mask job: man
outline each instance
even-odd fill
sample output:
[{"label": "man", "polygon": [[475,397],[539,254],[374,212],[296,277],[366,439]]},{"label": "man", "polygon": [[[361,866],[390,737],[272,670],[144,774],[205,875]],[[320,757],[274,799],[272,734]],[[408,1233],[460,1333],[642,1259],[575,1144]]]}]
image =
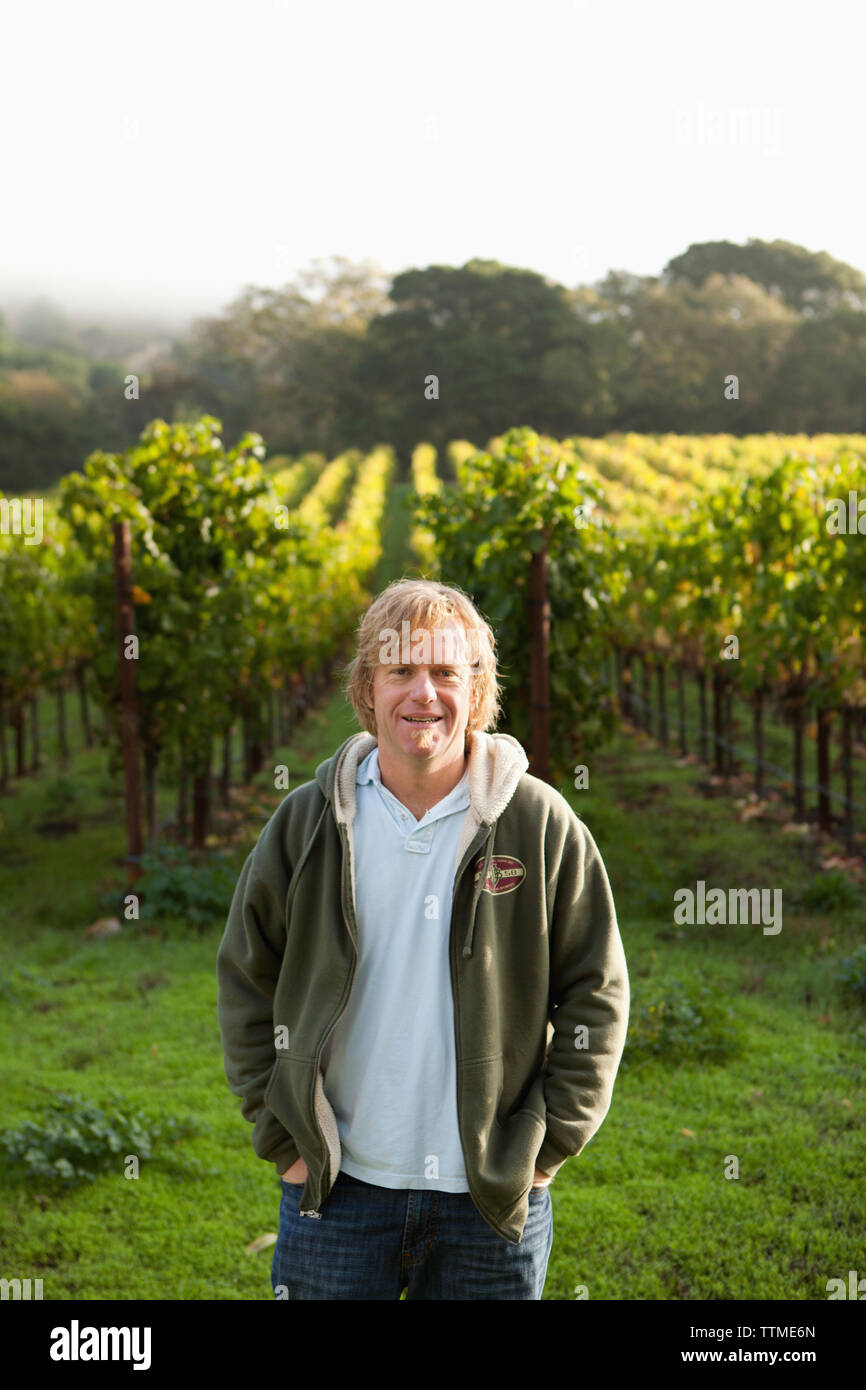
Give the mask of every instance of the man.
[{"label": "man", "polygon": [[364,732],[352,736],[272,814],[242,870],[218,954],[219,1016],[228,1082],[253,1128],[253,1147],[283,1178],[279,1234],[271,1274],[275,1296],[293,1299],[399,1299],[511,1299],[541,1299],[553,1234],[550,1182],[567,1157],[581,1152],[608,1112],[626,1034],[629,999],[627,970],[608,878],[593,838],[557,790],[528,774],[528,760],[515,738],[490,732],[500,712],[493,631],[461,590],[429,581],[400,580],[376,597],[362,621],[347,692]]}]

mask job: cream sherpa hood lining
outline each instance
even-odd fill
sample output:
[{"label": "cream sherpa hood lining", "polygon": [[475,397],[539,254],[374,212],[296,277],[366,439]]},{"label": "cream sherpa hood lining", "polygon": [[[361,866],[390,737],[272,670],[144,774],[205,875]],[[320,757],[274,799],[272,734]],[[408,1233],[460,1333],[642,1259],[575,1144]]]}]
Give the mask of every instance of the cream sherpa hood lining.
[{"label": "cream sherpa hood lining", "polygon": [[[481,823],[492,824],[501,815],[514,793],[520,778],[529,766],[525,752],[516,739],[506,734],[491,734],[475,731],[470,737],[469,760],[469,784],[470,806],[464,822],[457,854],[458,864]],[[357,768],[378,742],[372,734],[362,732],[349,739],[337,756],[333,790],[333,801],[336,821],[348,824],[350,837],[356,810],[355,792]]]}]

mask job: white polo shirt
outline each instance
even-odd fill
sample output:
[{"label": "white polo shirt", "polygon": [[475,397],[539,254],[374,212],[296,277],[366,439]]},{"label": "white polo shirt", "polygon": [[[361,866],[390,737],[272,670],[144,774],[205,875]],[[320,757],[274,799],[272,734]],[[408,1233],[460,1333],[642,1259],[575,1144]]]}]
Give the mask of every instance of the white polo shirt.
[{"label": "white polo shirt", "polygon": [[342,1170],[363,1181],[383,1187],[467,1192],[468,1188],[457,1120],[454,1018],[449,953],[451,905],[460,832],[469,803],[468,770],[450,793],[419,820],[381,783],[377,746],[359,765],[356,776],[355,858],[354,862],[359,958],[348,1005],[323,1050],[324,1091],[336,1114],[342,1149]]}]

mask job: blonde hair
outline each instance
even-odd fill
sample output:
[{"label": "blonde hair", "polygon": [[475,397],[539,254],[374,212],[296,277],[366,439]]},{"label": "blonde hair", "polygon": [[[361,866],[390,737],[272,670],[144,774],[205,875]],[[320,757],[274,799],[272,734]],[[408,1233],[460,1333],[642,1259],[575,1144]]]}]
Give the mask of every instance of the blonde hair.
[{"label": "blonde hair", "polygon": [[471,653],[478,658],[471,662],[470,709],[465,735],[494,729],[500,713],[500,688],[497,676],[494,632],[467,595],[459,587],[422,579],[401,579],[392,582],[374,599],[360,621],[357,634],[357,653],[346,669],[347,676],[346,695],[363,730],[375,736],[377,732],[373,701],[373,678],[382,650],[382,633],[386,630],[397,632],[405,621],[409,621],[411,631],[437,629],[454,621],[466,631]]}]

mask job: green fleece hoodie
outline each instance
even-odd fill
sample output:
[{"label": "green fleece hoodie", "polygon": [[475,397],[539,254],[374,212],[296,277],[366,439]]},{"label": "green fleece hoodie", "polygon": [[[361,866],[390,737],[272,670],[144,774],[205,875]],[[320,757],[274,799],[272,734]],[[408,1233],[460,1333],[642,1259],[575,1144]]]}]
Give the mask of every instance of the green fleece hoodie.
[{"label": "green fleece hoodie", "polygon": [[[450,965],[456,1041],[458,1122],[470,1194],[483,1219],[506,1240],[519,1244],[527,1215],[535,1167],[552,1176],[567,1158],[580,1153],[607,1115],[627,1031],[629,999],[627,968],[607,874],[594,840],[560,793],[528,772],[525,751],[510,735],[475,733],[470,737],[469,802],[458,847],[450,932]],[[253,1130],[253,1150],[281,1174],[302,1155],[308,1168],[299,1214],[317,1218],[341,1167],[341,1148],[335,1114],[324,1092],[321,1058],[324,1045],[349,1001],[358,955],[353,865],[356,768],[377,741],[365,732],[353,736],[316,769],[316,778],[291,792],[272,815],[241,870],[217,958],[218,1011],[227,1080]]]}]

